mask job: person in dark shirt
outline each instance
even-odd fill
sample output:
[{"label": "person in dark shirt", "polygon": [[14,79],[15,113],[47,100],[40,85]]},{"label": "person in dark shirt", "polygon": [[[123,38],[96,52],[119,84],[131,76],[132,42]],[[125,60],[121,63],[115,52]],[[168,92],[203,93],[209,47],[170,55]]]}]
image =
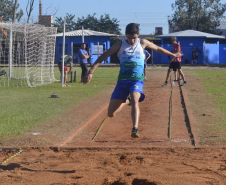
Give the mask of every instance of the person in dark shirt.
[{"label": "person in dark shirt", "polygon": [[86,48],[86,44],[84,42],[83,44],[82,42],[81,47],[79,50],[79,54],[80,64],[82,71],[81,78],[82,80],[84,76],[85,77],[88,72],[87,63],[88,63],[87,59],[89,59],[89,57],[88,52],[84,49]]},{"label": "person in dark shirt", "polygon": [[198,55],[202,53],[201,52],[198,48],[199,47],[196,47],[195,54],[195,58],[197,62],[198,65]]},{"label": "person in dark shirt", "polygon": [[[64,55],[64,86],[66,86],[66,80],[67,82],[68,73],[69,75],[71,71],[73,66],[73,59],[72,55]],[[58,67],[61,74],[61,81],[62,79],[62,60],[63,58],[61,57],[58,62]],[[67,62],[71,63],[70,64],[70,68],[68,72],[67,63]]]},{"label": "person in dark shirt", "polygon": [[144,68],[144,78],[145,76],[144,80],[147,80],[146,75],[147,61],[151,56],[151,54],[146,50],[144,50],[145,55]]},{"label": "person in dark shirt", "polygon": [[192,62],[197,63],[196,56],[196,50],[195,52],[193,47],[192,49],[192,53],[191,64],[192,64],[194,63]]}]

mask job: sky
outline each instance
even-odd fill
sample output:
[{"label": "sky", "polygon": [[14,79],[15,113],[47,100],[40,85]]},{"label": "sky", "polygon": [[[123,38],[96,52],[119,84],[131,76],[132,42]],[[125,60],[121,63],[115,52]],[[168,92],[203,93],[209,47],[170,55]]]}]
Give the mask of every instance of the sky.
[{"label": "sky", "polygon": [[[100,18],[100,16],[105,14],[109,14],[111,19],[116,18],[119,22],[119,26],[122,30],[121,31],[124,35],[126,25],[130,23],[140,23],[140,34],[154,34],[155,30],[155,27],[163,27],[163,34],[168,34],[168,17],[174,13],[170,4],[175,3],[175,0],[84,0],[86,1],[78,0],[42,0],[42,15],[52,15],[56,12],[53,18],[54,21],[56,17],[65,17],[67,13],[75,15],[75,19],[80,18],[83,16],[85,17],[89,14],[94,15],[92,14],[96,13],[96,18]],[[34,8],[31,15],[30,22],[38,22],[39,8],[39,0],[34,0]],[[26,22],[27,18],[26,8],[28,0],[18,0],[20,7],[24,12],[24,16],[22,17],[22,21]],[[226,0],[221,0],[220,3],[225,4]]]}]

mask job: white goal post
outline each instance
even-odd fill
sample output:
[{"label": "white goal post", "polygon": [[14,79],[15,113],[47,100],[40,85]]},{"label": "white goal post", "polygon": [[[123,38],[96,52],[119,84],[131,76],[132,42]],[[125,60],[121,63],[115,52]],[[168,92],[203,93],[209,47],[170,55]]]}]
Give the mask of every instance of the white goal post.
[{"label": "white goal post", "polygon": [[55,49],[56,37],[54,36],[57,32],[57,28],[51,27],[47,27],[37,24],[29,24],[25,23],[21,24],[15,23],[6,23],[0,22],[0,87],[21,86],[35,87],[51,83],[56,81],[54,74]]}]

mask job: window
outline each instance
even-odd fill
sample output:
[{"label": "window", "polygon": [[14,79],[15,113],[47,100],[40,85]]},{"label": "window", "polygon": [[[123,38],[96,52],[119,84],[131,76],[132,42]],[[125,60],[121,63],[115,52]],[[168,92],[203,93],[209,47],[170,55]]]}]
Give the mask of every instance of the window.
[{"label": "window", "polygon": [[163,44],[172,44],[170,40],[170,38],[166,38],[168,39],[163,39]]},{"label": "window", "polygon": [[219,42],[221,44],[226,44],[226,39],[220,39]]},{"label": "window", "polygon": [[217,39],[213,38],[206,38],[205,41],[206,44],[217,44]]},{"label": "window", "polygon": [[[99,44],[99,54],[103,54],[104,50],[105,46],[104,48],[104,44]],[[94,50],[93,54],[98,54],[98,45],[96,44],[94,44]]]},{"label": "window", "polygon": [[[62,54],[63,44],[59,44],[59,54]],[[68,54],[68,44],[65,44],[65,54]]]},{"label": "window", "polygon": [[[73,54],[78,54],[80,47],[81,49],[81,44],[73,44]],[[86,43],[86,48],[85,48],[88,52],[88,45]]]}]

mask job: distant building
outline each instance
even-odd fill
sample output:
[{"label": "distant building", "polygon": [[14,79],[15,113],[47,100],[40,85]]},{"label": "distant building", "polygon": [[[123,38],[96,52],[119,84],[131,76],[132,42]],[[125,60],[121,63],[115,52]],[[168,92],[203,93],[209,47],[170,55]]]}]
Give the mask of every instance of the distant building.
[{"label": "distant building", "polygon": [[[98,56],[102,55],[105,49],[107,49],[106,50],[110,48],[110,37],[117,37],[117,35],[89,30],[83,30],[84,40],[85,45],[86,43],[86,49],[88,52],[88,48],[91,48],[91,54],[93,58],[91,62],[92,63],[93,63],[97,60]],[[65,35],[65,55],[73,55],[74,61],[76,63],[78,63],[78,52],[81,46],[82,42],[82,30],[74,30],[76,31],[66,32]],[[55,34],[56,38],[56,62],[57,64],[59,59],[62,55],[63,37],[63,33]],[[107,58],[108,63],[110,63],[110,57]]]},{"label": "distant building", "polygon": [[[182,53],[186,56],[184,57],[185,59],[181,62],[184,63],[186,58],[190,63],[192,55],[192,48],[196,49],[197,48],[202,52],[199,56],[199,64],[215,64],[226,63],[226,48],[225,37],[193,30],[186,30],[184,31],[183,31],[157,36],[157,38],[161,38],[161,47],[169,51],[173,51],[173,45],[170,41],[170,38],[173,36],[177,37],[177,42],[179,42],[181,46]],[[169,63],[168,57],[162,54],[157,62],[154,61],[154,63]]]},{"label": "distant building", "polygon": [[39,24],[43,25],[47,27],[52,27],[53,21],[53,16],[51,15],[42,15],[42,4],[41,0],[40,0],[39,9]]},{"label": "distant building", "polygon": [[51,15],[39,15],[39,24],[43,25],[47,27],[52,27],[53,21],[53,16]]}]

